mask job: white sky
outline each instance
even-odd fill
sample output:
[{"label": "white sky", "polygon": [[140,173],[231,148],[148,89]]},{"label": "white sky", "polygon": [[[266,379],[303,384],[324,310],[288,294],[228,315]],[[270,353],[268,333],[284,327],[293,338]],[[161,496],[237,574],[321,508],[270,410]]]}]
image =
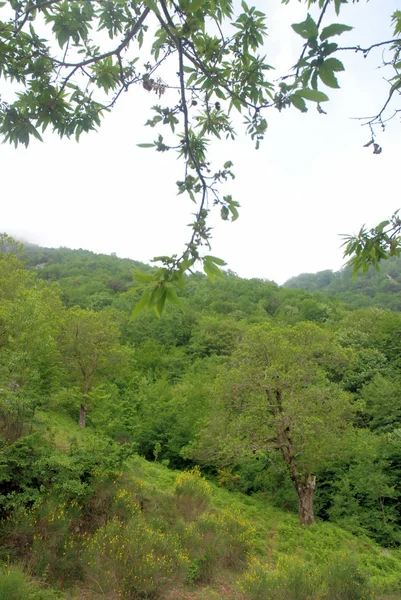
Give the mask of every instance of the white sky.
[{"label": "white sky", "polygon": [[[340,268],[343,264],[340,234],[357,232],[363,223],[372,226],[392,214],[399,206],[397,169],[401,152],[399,118],[390,122],[385,132],[376,132],[384,153],[376,155],[362,145],[370,139],[369,130],[350,118],[368,116],[377,113],[388,93],[388,86],[382,79],[386,72],[377,69],[383,52],[379,49],[366,58],[349,53],[342,55],[347,71],[339,74],[340,90],[327,90],[332,102],[323,105],[328,115],[319,115],[312,104],[308,113],[302,114],[294,109],[279,113],[271,108],[267,115],[270,129],[259,151],[254,151],[252,141],[241,134],[235,142],[215,143],[212,154],[217,168],[228,159],[233,161],[237,179],[224,190],[241,203],[240,218],[236,223],[221,222],[217,215],[212,219],[214,230],[212,253],[225,259],[228,267],[243,277],[258,277],[282,282],[298,273]],[[180,253],[189,235],[188,224],[195,206],[183,195],[177,197],[175,181],[182,178],[182,168],[175,156],[138,148],[135,144],[152,141],[156,131],[142,125],[151,116],[146,107],[158,100],[139,86],[122,96],[116,108],[106,116],[99,132],[82,136],[79,144],[47,134],[43,144],[33,141],[27,149],[0,145],[1,185],[1,211],[0,230],[45,246],[83,248],[148,262],[154,255]],[[299,56],[301,39],[291,32],[290,24],[305,19],[306,7],[294,1],[290,6],[282,6],[279,0],[260,1],[256,3],[268,16],[269,37],[266,44],[267,62],[277,67],[277,77],[287,71]],[[401,6],[398,0],[372,0],[345,6],[338,22],[356,25],[356,30],[337,38],[341,45],[368,44],[391,38],[390,14]],[[325,22],[329,24],[337,19],[330,13]]]}]

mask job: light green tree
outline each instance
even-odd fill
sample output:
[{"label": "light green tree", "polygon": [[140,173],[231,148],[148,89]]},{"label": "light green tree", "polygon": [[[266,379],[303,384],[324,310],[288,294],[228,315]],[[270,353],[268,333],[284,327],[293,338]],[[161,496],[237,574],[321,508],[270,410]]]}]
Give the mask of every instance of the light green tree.
[{"label": "light green tree", "polygon": [[315,521],[313,505],[317,471],[348,448],[347,438],[352,432],[352,415],[354,410],[350,396],[330,380],[340,376],[348,361],[347,353],[336,343],[331,334],[310,323],[300,323],[288,328],[257,326],[250,330],[233,357],[231,365],[222,372],[216,390],[216,396],[211,403],[211,411],[206,426],[189,449],[189,453],[198,460],[211,464],[226,466],[237,463],[252,456],[267,455],[272,452],[280,452],[298,497],[300,523],[309,525]]},{"label": "light green tree", "polygon": [[14,297],[18,290],[26,286],[28,281],[33,279],[32,275],[26,270],[23,260],[23,246],[4,232],[0,236],[0,306]]},{"label": "light green tree", "polygon": [[36,408],[48,400],[58,381],[58,359],[57,340],[60,318],[63,310],[59,295],[48,286],[37,284],[36,286],[19,288],[12,299],[0,306],[0,321],[2,329],[0,352],[0,420],[2,433],[9,441],[22,435],[26,422],[33,419]]},{"label": "light green tree", "polygon": [[86,427],[86,415],[90,408],[91,392],[94,386],[104,380],[109,380],[127,366],[132,354],[127,347],[123,347],[119,342],[121,315],[116,311],[106,309],[100,312],[77,308],[73,308],[66,311],[59,340],[62,362],[70,378],[80,389],[80,405],[79,426]]}]

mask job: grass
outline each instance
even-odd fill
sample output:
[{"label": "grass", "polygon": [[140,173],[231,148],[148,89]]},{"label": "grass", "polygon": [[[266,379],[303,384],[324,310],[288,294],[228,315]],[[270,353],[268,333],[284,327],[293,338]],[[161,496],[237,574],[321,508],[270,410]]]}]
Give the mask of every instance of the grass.
[{"label": "grass", "polygon": [[[401,600],[401,550],[385,551],[367,537],[354,535],[331,523],[321,522],[309,527],[300,527],[296,515],[278,510],[267,503],[261,495],[252,497],[229,491],[214,484],[206,484],[198,472],[186,475],[135,456],[128,461],[125,473],[110,489],[99,489],[99,495],[91,500],[98,514],[87,514],[80,532],[74,539],[78,547],[73,560],[81,561],[82,581],[71,580],[66,583],[58,570],[52,585],[66,589],[69,594],[57,594],[34,586],[21,571],[13,570],[7,575],[4,570],[0,582],[0,600],[52,600],[57,597],[72,600],[112,600],[122,597],[174,600],[280,600],[360,600],[370,598],[370,589],[375,591],[374,600]],[[67,416],[38,412],[36,424],[60,449],[68,450],[71,444],[91,448],[96,437],[91,429],[82,430]],[[26,565],[34,574],[35,553],[27,553]],[[48,581],[53,572],[44,565],[42,578]],[[18,578],[25,597],[16,592]],[[132,543],[133,537],[141,541],[141,547]],[[119,551],[123,544],[130,556]],[[253,582],[258,576],[260,581],[259,589]],[[83,544],[81,535],[86,536]]]}]

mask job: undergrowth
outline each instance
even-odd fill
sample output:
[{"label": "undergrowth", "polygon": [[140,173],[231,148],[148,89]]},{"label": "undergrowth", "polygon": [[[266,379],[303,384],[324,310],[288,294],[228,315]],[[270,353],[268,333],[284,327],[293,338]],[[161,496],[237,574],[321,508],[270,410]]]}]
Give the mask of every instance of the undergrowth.
[{"label": "undergrowth", "polygon": [[[174,472],[161,465],[132,456],[122,471],[119,454],[112,449],[113,460],[99,459],[93,451],[91,461],[82,463],[78,450],[71,450],[66,459],[39,456],[37,460],[53,467],[52,484],[39,498],[31,490],[26,502],[12,503],[12,494],[0,528],[3,566],[0,572],[0,600],[52,600],[59,598],[74,600],[160,599],[169,598],[195,599],[210,598],[252,600],[368,600],[388,597],[396,599],[401,589],[401,556],[398,550],[384,551],[366,537],[353,535],[332,524],[322,522],[308,528],[299,526],[295,516],[268,505],[262,497],[249,497],[220,488],[206,481],[197,467],[180,473]],[[73,485],[63,487],[64,472]]]}]

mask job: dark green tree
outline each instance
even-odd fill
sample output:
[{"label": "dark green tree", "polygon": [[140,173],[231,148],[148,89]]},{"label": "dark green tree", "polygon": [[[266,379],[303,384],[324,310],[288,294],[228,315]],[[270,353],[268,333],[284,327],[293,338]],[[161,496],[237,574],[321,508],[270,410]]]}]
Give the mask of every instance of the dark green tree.
[{"label": "dark green tree", "polygon": [[216,396],[211,405],[210,417],[189,451],[194,458],[208,464],[226,466],[237,464],[253,455],[263,457],[275,451],[280,453],[297,494],[300,524],[310,524],[314,522],[314,496],[316,485],[316,473],[332,460],[335,453],[340,454],[348,447],[347,437],[352,431],[352,420],[353,408],[350,396],[329,380],[332,374],[343,370],[348,360],[347,354],[335,341],[331,335],[312,323],[301,323],[288,328],[258,326],[250,330],[222,373],[216,387]]}]

